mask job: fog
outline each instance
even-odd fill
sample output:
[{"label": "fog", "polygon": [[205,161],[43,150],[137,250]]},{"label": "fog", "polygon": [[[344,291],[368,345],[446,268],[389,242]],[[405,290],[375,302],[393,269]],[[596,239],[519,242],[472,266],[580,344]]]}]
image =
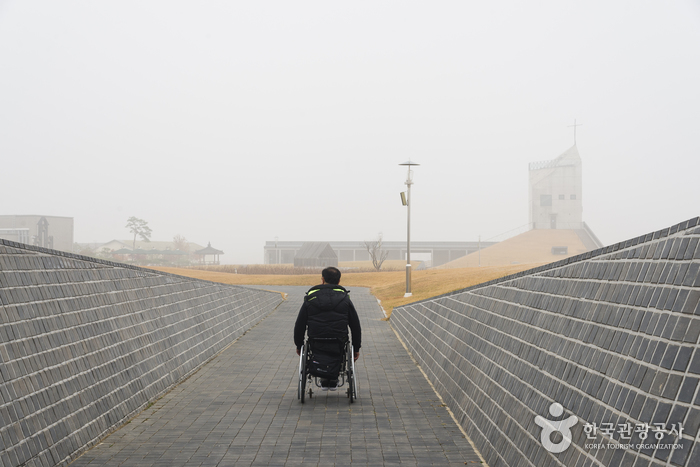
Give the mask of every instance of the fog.
[{"label": "fog", "polygon": [[171,240],[176,234],[224,250],[223,263],[262,263],[265,240],[369,240],[382,232],[385,240],[406,239],[406,211],[398,194],[405,190],[406,168],[397,165],[409,159],[417,162],[412,190],[412,241],[488,239],[528,224],[528,162],[553,159],[574,145],[573,122],[578,122],[576,139],[583,166],[583,218],[604,244],[611,244],[700,215],[700,3],[696,1],[650,2],[631,1],[357,2],[342,4],[326,2],[0,1],[0,214],[31,214],[74,217],[76,242],[100,242],[131,238],[125,223],[130,215],[147,220],[156,240]]}]

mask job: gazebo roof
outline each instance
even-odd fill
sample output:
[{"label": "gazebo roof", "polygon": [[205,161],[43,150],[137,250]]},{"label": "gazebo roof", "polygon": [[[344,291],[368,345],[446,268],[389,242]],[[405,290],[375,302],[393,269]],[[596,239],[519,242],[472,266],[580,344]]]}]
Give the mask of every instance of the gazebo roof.
[{"label": "gazebo roof", "polygon": [[220,250],[216,249],[212,247],[210,242],[208,242],[208,246],[205,248],[195,251],[194,254],[201,255],[219,255],[224,254],[224,252]]}]

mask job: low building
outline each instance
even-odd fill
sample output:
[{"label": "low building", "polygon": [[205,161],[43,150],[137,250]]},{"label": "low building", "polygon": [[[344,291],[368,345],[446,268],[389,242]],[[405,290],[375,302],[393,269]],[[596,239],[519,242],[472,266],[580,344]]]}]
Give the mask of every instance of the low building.
[{"label": "low building", "polygon": [[[121,249],[127,249],[131,250],[135,245],[136,250],[175,250],[175,245],[173,241],[161,241],[155,240],[147,242],[142,240],[136,240],[134,245],[134,240],[116,240],[92,246],[96,252],[109,251],[117,251]],[[203,248],[203,246],[192,242],[187,242],[187,248],[185,252],[192,253]]]},{"label": "low building", "polygon": [[[438,265],[443,264],[492,245],[497,242],[452,242],[448,241],[436,242],[411,241],[411,255],[417,254],[426,256],[432,265]],[[302,245],[307,242],[299,241],[267,241],[264,247],[264,264],[292,264]],[[363,241],[332,241],[328,243],[336,254],[339,262],[371,261],[370,255]],[[406,241],[382,241],[382,250],[388,252],[387,260],[406,260]]]},{"label": "low building", "polygon": [[113,240],[107,243],[95,244],[78,244],[77,253],[120,262],[126,262],[138,264],[186,266],[193,262],[200,262],[203,258],[196,253],[203,248],[201,245],[191,242],[181,245],[177,245],[172,241],[149,241],[137,240],[134,245],[133,240]]},{"label": "low building", "polygon": [[297,267],[321,267],[338,266],[338,256],[328,242],[305,242],[297,252],[293,260],[294,266]]},{"label": "low building", "polygon": [[27,244],[69,252],[73,251],[74,233],[74,221],[72,217],[29,215],[0,215],[0,238]]}]

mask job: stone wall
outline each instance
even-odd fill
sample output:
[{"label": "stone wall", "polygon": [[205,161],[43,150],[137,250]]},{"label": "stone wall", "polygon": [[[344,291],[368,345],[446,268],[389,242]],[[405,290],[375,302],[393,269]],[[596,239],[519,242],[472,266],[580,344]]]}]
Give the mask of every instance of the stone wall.
[{"label": "stone wall", "polygon": [[0,466],[28,465],[43,466],[64,464],[135,414],[194,371],[275,309],[282,300],[281,294],[196,280],[7,241],[0,239]]},{"label": "stone wall", "polygon": [[[510,466],[630,466],[641,467],[667,465],[700,467],[700,444],[697,431],[700,424],[700,347],[697,340],[700,333],[700,217],[667,229],[495,281],[394,309],[390,322],[491,467]],[[544,420],[574,422],[570,446],[558,431],[545,440],[566,450],[557,454],[545,449],[542,439]],[[556,403],[563,405],[563,414],[557,412]],[[626,429],[633,428],[628,440]]]}]

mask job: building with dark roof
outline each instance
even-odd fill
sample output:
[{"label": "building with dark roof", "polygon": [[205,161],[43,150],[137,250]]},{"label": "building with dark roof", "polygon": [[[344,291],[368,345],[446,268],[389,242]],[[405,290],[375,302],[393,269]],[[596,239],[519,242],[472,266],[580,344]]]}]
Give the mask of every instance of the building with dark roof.
[{"label": "building with dark roof", "polygon": [[319,267],[338,266],[338,257],[336,253],[328,242],[305,242],[297,252],[293,260],[294,267]]}]

